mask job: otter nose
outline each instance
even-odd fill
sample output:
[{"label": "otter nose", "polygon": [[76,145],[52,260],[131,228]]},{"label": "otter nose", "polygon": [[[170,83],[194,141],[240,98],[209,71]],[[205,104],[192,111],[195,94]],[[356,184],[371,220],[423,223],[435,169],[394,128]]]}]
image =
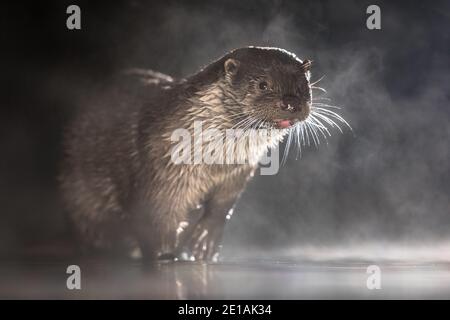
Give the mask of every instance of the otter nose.
[{"label": "otter nose", "polygon": [[299,98],[295,96],[284,96],[282,99],[281,109],[287,111],[292,112],[296,112],[301,111],[301,102]]}]

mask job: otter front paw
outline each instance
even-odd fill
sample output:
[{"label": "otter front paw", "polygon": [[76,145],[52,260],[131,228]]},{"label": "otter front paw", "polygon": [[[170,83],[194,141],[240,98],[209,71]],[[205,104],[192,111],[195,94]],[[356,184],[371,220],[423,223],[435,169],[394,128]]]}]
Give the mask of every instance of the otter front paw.
[{"label": "otter front paw", "polygon": [[222,235],[222,228],[215,226],[208,225],[200,223],[195,227],[190,237],[187,240],[183,248],[185,250],[197,261],[206,261],[217,262],[219,252],[221,245],[220,246]]}]

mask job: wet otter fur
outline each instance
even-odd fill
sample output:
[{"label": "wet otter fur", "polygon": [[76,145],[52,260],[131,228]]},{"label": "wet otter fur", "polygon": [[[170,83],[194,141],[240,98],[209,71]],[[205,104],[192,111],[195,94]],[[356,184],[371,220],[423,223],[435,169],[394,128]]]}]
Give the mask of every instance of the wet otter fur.
[{"label": "wet otter fur", "polygon": [[[177,81],[168,76],[153,71],[133,70],[122,78],[137,77],[139,81],[125,84],[115,84],[101,99],[83,109],[68,130],[65,139],[65,154],[60,186],[72,221],[85,246],[115,251],[130,250],[137,246],[145,259],[154,260],[166,252],[178,256],[184,251],[197,260],[214,260],[217,255],[227,215],[257,167],[258,159],[264,151],[280,142],[294,124],[307,118],[310,110],[311,94],[309,79],[310,61],[302,61],[293,54],[277,48],[247,47],[234,50],[208,65],[192,76]],[[279,131],[274,137],[257,139],[257,151],[246,155],[248,161],[244,164],[176,164],[171,161],[171,151],[174,144],[170,137],[174,130],[182,127],[192,132],[195,121],[202,121],[204,127],[215,128],[221,131],[235,127],[249,116],[259,121],[257,127],[248,121],[246,129],[271,128]]]}]

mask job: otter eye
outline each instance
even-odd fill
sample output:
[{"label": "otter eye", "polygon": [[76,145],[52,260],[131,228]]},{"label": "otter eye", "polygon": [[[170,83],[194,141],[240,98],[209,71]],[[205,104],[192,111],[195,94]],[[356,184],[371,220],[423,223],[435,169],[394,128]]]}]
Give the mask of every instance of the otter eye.
[{"label": "otter eye", "polygon": [[264,91],[268,89],[268,83],[265,81],[263,81],[259,83],[259,88]]}]

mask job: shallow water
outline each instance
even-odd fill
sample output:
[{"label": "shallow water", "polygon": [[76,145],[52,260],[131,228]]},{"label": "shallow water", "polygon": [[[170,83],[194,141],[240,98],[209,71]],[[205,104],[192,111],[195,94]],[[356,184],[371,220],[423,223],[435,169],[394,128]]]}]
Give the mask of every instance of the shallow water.
[{"label": "shallow water", "polygon": [[450,299],[450,263],[425,263],[389,262],[377,264],[381,270],[381,289],[369,290],[366,285],[368,275],[365,270],[371,263],[364,261],[337,260],[324,262],[285,260],[238,260],[213,264],[207,264],[180,262],[176,263],[162,263],[153,268],[144,267],[138,262],[117,262],[102,260],[84,260],[79,265],[81,269],[81,290],[68,290],[66,286],[66,268],[71,262],[52,261],[30,262],[0,262],[0,298],[31,298],[48,299],[57,298],[70,299],[74,298],[93,299],[99,298],[106,299],[118,298],[124,299],[275,299]]}]

